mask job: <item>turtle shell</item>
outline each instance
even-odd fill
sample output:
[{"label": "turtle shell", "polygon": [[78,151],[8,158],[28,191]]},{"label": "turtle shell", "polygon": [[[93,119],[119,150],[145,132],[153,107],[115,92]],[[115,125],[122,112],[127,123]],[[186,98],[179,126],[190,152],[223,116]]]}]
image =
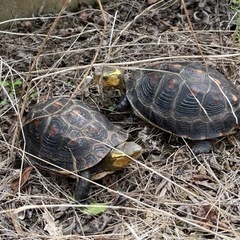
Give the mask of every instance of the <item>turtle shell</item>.
[{"label": "turtle shell", "polygon": [[229,134],[236,128],[239,122],[240,112],[240,108],[239,93],[233,84],[215,69],[205,68],[201,63],[185,62],[175,63],[158,64],[148,67],[144,70],[138,70],[133,72],[130,78],[126,83],[127,93],[127,97],[136,114],[153,125],[161,129],[182,137],[197,140],[209,139]]},{"label": "turtle shell", "polygon": [[[108,119],[99,112],[89,107],[81,101],[77,100],[71,100],[68,98],[54,98],[38,104],[33,107],[27,116],[23,129],[26,143],[26,151],[31,153],[30,159],[44,168],[53,170],[68,175],[64,170],[57,169],[57,166],[68,170],[72,172],[80,171],[91,168],[97,164],[107,155],[111,148],[116,146],[123,142],[127,139],[127,133],[111,123]],[[46,161],[42,161],[34,156],[41,158]]]}]

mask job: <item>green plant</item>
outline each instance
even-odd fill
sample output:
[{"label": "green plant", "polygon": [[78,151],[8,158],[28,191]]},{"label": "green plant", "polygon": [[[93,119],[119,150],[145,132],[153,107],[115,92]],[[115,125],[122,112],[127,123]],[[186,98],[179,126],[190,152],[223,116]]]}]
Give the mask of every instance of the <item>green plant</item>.
[{"label": "green plant", "polygon": [[3,97],[3,99],[1,99],[0,104],[1,105],[3,106],[7,104],[8,103],[7,96],[7,95],[16,94],[21,88],[22,84],[22,80],[21,79],[17,79],[13,81],[3,80],[5,81],[0,81],[0,85],[1,87],[0,89],[2,89],[3,93],[2,95],[6,97]]}]

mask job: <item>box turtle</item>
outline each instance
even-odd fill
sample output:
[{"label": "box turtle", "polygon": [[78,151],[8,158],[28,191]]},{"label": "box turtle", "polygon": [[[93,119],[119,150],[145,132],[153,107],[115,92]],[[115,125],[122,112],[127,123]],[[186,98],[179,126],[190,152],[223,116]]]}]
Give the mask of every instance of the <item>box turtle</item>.
[{"label": "box turtle", "polygon": [[[238,127],[240,115],[240,98],[238,90],[235,87],[228,79],[218,71],[209,67],[207,68],[200,63],[194,62],[173,62],[168,63],[151,65],[141,70],[133,71],[129,79],[125,80],[126,97],[119,105],[124,106],[128,101],[136,114],[149,123],[158,128],[181,137],[196,140],[203,140],[210,139],[230,134]],[[112,67],[108,67],[101,72],[97,69],[95,73],[95,80],[99,80],[100,74],[104,86],[118,87],[121,88],[124,86],[124,77],[120,70]],[[211,144],[207,141],[199,141],[193,148],[195,153],[207,152],[211,150]]]},{"label": "box turtle", "polygon": [[[130,157],[137,158],[141,155],[141,147],[133,142],[127,142],[128,135],[127,132],[114,125],[104,116],[99,112],[89,107],[80,100],[72,100],[68,98],[52,98],[36,105],[32,108],[27,116],[23,127],[24,137],[22,137],[22,142],[25,142],[25,150],[29,153],[29,158],[35,164],[46,170],[50,170],[68,176],[74,176],[70,173],[78,173],[83,177],[89,179],[97,179],[109,173],[125,167],[132,161]],[[87,198],[89,191],[89,181],[80,178],[77,182],[75,192],[75,196],[76,200],[80,201]]]}]

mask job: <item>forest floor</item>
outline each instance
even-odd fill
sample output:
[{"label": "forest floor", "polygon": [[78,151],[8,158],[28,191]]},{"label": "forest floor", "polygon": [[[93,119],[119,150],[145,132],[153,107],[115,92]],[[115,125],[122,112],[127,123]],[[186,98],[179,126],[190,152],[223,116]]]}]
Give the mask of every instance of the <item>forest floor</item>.
[{"label": "forest floor", "polygon": [[[188,61],[201,62],[221,72],[239,89],[240,59],[238,38],[236,33],[237,15],[236,7],[231,0],[211,1],[171,0],[167,1],[141,0],[113,0],[103,5],[103,9],[82,5],[77,13],[65,13],[59,17],[52,14],[14,21],[9,29],[0,32],[0,72],[1,80],[0,103],[0,152],[0,239],[132,239],[162,239],[166,240],[177,239],[215,239],[240,239],[240,137],[237,133],[230,136],[212,140],[214,150],[207,154],[194,155],[191,150],[192,142],[154,128],[128,111],[124,114],[111,110],[120,100],[122,92],[118,90],[103,89],[92,82],[94,68],[104,66],[119,66],[127,78],[134,70],[156,62]],[[17,139],[21,126],[20,115],[24,117],[35,103],[55,96],[70,96],[81,99],[99,110],[113,122],[129,131],[135,141],[143,147],[143,153],[139,160],[124,169],[97,181],[98,185],[91,184],[90,200],[98,206],[84,207],[76,203],[73,198],[72,180],[41,172],[24,158]],[[24,168],[23,181],[19,184],[19,176]]]}]

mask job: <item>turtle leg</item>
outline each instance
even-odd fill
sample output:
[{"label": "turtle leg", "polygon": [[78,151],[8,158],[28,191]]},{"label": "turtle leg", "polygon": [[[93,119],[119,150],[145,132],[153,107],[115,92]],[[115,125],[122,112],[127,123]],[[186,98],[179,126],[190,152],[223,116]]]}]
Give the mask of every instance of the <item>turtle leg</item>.
[{"label": "turtle leg", "polygon": [[208,153],[212,150],[212,145],[210,141],[206,140],[200,140],[202,141],[197,141],[193,147],[192,148],[192,149],[194,153],[195,154]]},{"label": "turtle leg", "polygon": [[120,101],[115,108],[115,110],[119,111],[121,112],[126,111],[130,109],[130,103],[127,98],[126,94],[123,96],[122,96]]},{"label": "turtle leg", "polygon": [[[90,182],[85,180],[81,178],[80,177],[77,181],[75,191],[75,198],[78,202],[82,202],[86,201],[87,198],[89,193],[90,187]],[[80,175],[85,178],[88,179],[92,178],[91,177],[91,172],[89,170],[85,170],[85,171],[80,172]]]}]

